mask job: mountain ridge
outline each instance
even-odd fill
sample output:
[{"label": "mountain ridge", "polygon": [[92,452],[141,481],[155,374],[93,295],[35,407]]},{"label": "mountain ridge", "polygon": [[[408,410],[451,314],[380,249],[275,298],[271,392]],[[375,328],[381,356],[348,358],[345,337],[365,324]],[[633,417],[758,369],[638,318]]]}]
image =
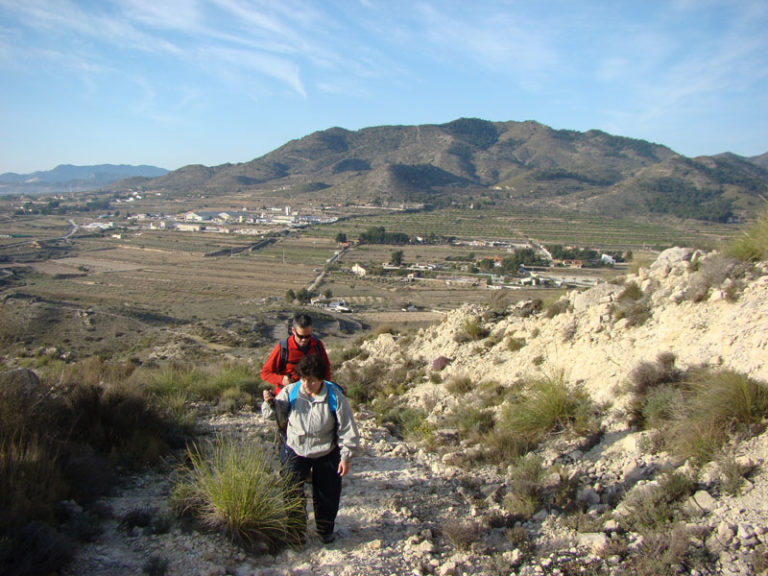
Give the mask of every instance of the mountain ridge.
[{"label": "mountain ridge", "polygon": [[584,132],[557,130],[534,121],[494,122],[472,118],[461,118],[448,123],[407,126],[375,126],[352,131],[337,126],[292,140],[265,155],[243,163],[214,166],[187,166],[144,183],[145,188],[165,190],[179,195],[200,193],[214,195],[233,193],[276,201],[317,200],[317,192],[322,190],[325,203],[421,204],[436,207],[468,204],[501,207],[528,205],[547,206],[607,215],[660,213],[725,222],[748,215],[768,197],[768,169],[761,155],[752,160],[730,153],[692,158],[685,157],[662,145],[594,130]]},{"label": "mountain ridge", "polygon": [[69,164],[60,164],[51,170],[22,174],[11,172],[0,174],[0,194],[25,193],[46,193],[80,191],[101,187],[128,178],[154,178],[167,174],[169,170],[149,165],[105,164],[81,166]]}]

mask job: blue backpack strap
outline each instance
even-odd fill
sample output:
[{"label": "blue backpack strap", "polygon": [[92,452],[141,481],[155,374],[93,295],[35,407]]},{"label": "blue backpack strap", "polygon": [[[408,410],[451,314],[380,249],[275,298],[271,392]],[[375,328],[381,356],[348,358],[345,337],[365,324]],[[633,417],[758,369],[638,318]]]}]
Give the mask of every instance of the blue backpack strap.
[{"label": "blue backpack strap", "polygon": [[298,382],[290,388],[289,393],[289,401],[290,407],[292,410],[298,396],[299,390],[301,386]]},{"label": "blue backpack strap", "polygon": [[328,392],[328,399],[329,407],[334,414],[337,412],[338,407],[338,403],[337,396],[342,393],[340,387],[334,383],[326,380],[324,382],[326,385]]},{"label": "blue backpack strap", "polygon": [[[342,394],[340,387],[334,383],[326,380],[324,382],[327,389],[328,401],[329,407],[333,414],[336,414],[338,407],[337,395]],[[295,404],[301,385],[297,383],[289,390],[289,401],[291,410]]]}]

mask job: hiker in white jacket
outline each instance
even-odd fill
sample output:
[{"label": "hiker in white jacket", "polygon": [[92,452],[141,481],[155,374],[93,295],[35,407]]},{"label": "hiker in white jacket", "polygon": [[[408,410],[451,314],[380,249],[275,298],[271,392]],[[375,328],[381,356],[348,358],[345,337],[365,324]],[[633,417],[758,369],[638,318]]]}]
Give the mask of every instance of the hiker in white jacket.
[{"label": "hiker in white jacket", "polygon": [[285,428],[286,440],[282,447],[281,459],[284,473],[290,477],[297,496],[303,496],[303,483],[311,471],[313,502],[317,531],[324,543],[334,542],[335,538],[333,531],[341,497],[342,479],[350,470],[350,461],[359,444],[359,435],[352,411],[340,387],[324,379],[327,369],[324,360],[319,355],[311,354],[301,359],[294,369],[301,380],[285,387],[273,402],[263,402],[262,414],[268,417],[275,416],[279,426]]}]

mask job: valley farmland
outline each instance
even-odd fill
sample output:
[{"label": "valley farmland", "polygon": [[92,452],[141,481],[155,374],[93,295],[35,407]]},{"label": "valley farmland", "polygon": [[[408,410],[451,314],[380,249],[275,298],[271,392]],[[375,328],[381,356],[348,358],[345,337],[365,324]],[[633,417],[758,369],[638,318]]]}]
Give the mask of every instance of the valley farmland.
[{"label": "valley farmland", "polygon": [[[78,341],[83,335],[60,330],[63,312],[111,320],[90,323],[89,347],[107,353],[117,349],[135,350],[161,333],[180,331],[199,342],[229,346],[234,351],[268,344],[297,307],[307,307],[320,320],[326,339],[346,341],[362,330],[417,328],[438,321],[444,313],[466,302],[503,307],[532,298],[555,301],[569,284],[582,285],[623,273],[626,268],[651,257],[659,250],[679,243],[710,248],[735,233],[728,226],[699,222],[600,218],[582,215],[500,211],[438,210],[432,212],[336,210],[332,223],[299,228],[284,227],[254,235],[225,233],[212,228],[204,231],[169,229],[155,218],[113,217],[102,227],[94,214],[74,213],[66,217],[51,215],[12,215],[8,205],[2,221],[4,235],[0,240],[3,293],[7,325],[28,326],[29,340],[40,345],[59,346]],[[541,246],[559,244],[631,254],[631,260],[614,267],[548,269],[534,274],[544,280],[539,285],[510,285],[491,270],[480,273],[472,266],[479,261],[500,261],[514,252],[515,246]],[[356,239],[373,226],[419,239],[406,245],[358,244]],[[23,315],[8,317],[15,309],[10,302],[53,306],[56,315],[44,314],[39,326]],[[309,305],[311,296],[345,302],[345,313]],[[401,267],[387,266],[395,252],[400,252]],[[365,275],[352,273],[353,268],[365,270]],[[348,238],[346,245],[338,242],[339,236]]]}]

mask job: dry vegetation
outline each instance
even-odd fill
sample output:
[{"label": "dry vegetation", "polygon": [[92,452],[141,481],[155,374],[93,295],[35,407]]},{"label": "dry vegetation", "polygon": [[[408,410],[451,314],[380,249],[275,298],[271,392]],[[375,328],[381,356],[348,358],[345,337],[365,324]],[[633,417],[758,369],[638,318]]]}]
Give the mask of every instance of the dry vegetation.
[{"label": "dry vegetation", "polygon": [[[3,368],[32,367],[41,379],[20,370],[13,385],[8,379],[0,392],[0,570],[11,575],[53,573],[68,561],[73,540],[88,541],[98,530],[98,509],[87,506],[112,487],[115,465],[129,469],[156,463],[189,440],[197,410],[235,411],[252,404],[260,386],[254,366],[260,363],[292,304],[281,301],[287,288],[304,288],[324,267],[337,246],[328,236],[288,235],[260,250],[213,257],[206,254],[248,243],[223,236],[143,231],[116,238],[89,235],[72,239],[64,248],[67,256],[53,267],[44,261],[27,263],[4,280],[0,335]],[[411,406],[403,393],[409,385],[433,377],[419,364],[364,366],[353,321],[320,315],[320,323],[339,344],[332,352],[341,377],[350,384],[347,392],[354,405],[372,410],[380,424],[431,449],[454,442],[468,442],[464,464],[469,469],[480,463],[509,467],[517,490],[503,504],[513,518],[527,518],[544,504],[577,512],[567,477],[544,485],[540,461],[525,455],[554,436],[573,438],[587,446],[598,432],[600,408],[560,373],[507,388],[486,382],[469,410],[445,412],[444,422],[427,422],[425,410]],[[763,385],[731,372],[675,371],[672,357],[638,368],[631,390],[638,424],[661,432],[662,447],[701,461],[736,436],[753,434],[768,417],[768,396]],[[219,465],[224,478],[234,477],[244,462],[258,466],[263,464],[227,446],[189,452],[194,469],[176,494],[179,507],[251,546],[262,541],[271,550],[294,541],[286,510],[279,507],[264,521],[254,515],[265,510],[257,500],[241,511],[215,507],[214,496],[228,502],[230,494],[206,483]],[[369,313],[391,311],[410,301],[426,308],[449,308],[460,302],[490,301],[489,293],[476,289],[438,290],[434,284],[405,285],[401,279],[359,280],[336,270],[320,288],[349,299]],[[671,475],[648,500],[628,503],[646,534],[647,559],[673,562],[689,553],[666,545],[660,557],[653,548],[659,533],[677,526],[680,500],[691,491],[684,481]],[[445,536],[457,549],[471,548],[478,527],[474,523],[461,522],[442,527]],[[646,304],[639,286],[626,285],[615,314],[634,318],[636,304]],[[469,345],[488,337],[480,317],[466,323],[456,337]],[[67,228],[62,221],[47,223],[28,221],[26,230],[54,237]],[[472,383],[457,377],[443,383],[433,380],[454,395],[468,395]],[[405,260],[435,257],[444,249],[408,248]],[[178,343],[185,348],[179,359],[196,358],[195,366],[156,351]],[[235,349],[252,361],[214,363],[214,358],[235,357]],[[640,573],[655,573],[635,555],[629,564]],[[378,248],[359,253],[372,261],[387,255]],[[436,439],[439,429],[457,429],[457,437]],[[82,508],[62,511],[60,502],[75,499]],[[747,253],[765,255],[765,245],[755,248],[751,236]],[[167,522],[137,517],[132,522],[154,523],[161,531]],[[557,294],[551,294],[547,313],[557,314]],[[394,327],[380,319],[380,330],[398,330],[407,320]],[[520,349],[526,342],[510,338],[509,350]],[[23,247],[15,249],[29,255],[39,248]],[[149,570],[163,574],[162,560]],[[522,291],[514,297],[522,300],[531,295]]]}]

